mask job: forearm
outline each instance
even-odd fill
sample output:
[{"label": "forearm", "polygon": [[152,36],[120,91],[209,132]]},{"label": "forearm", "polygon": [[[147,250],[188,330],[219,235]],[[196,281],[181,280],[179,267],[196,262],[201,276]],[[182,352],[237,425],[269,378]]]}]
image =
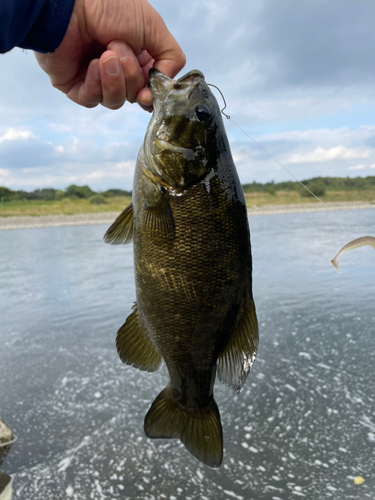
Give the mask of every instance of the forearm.
[{"label": "forearm", "polygon": [[74,0],[0,0],[0,53],[4,53],[16,46],[27,49],[31,49],[43,53],[54,51],[60,44],[63,39],[70,20],[74,4]]}]

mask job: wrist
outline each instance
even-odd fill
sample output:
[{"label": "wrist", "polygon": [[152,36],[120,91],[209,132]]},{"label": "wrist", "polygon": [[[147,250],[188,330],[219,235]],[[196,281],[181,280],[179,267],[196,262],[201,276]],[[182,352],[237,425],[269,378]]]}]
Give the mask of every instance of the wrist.
[{"label": "wrist", "polygon": [[25,37],[18,45],[20,48],[31,49],[43,53],[52,52],[60,45],[64,37],[70,21],[74,5],[74,0],[47,0],[44,4],[38,16]]},{"label": "wrist", "polygon": [[79,31],[81,38],[84,41],[92,38],[88,35],[87,22],[85,7],[85,3],[84,0],[75,0],[72,15],[70,22],[70,26],[72,23]]}]

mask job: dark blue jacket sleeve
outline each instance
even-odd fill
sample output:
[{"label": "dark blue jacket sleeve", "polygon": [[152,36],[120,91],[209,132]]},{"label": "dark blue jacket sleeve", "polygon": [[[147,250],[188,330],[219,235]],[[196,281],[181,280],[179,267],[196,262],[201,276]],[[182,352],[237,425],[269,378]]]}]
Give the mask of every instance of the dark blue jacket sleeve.
[{"label": "dark blue jacket sleeve", "polygon": [[23,48],[45,53],[54,51],[59,46],[63,39],[69,23],[75,0],[0,0],[0,53],[4,53],[16,46]]}]

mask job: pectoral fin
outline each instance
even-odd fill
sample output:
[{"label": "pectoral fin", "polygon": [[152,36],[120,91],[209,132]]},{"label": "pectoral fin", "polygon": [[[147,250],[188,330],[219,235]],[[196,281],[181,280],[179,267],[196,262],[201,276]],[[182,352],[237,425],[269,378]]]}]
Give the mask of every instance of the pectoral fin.
[{"label": "pectoral fin", "polygon": [[114,223],[109,227],[104,236],[105,243],[117,245],[129,243],[132,239],[133,235],[133,207],[131,202],[116,219]]},{"label": "pectoral fin", "polygon": [[145,197],[145,226],[152,236],[161,236],[164,238],[169,240],[174,238],[175,232],[175,227],[173,214],[168,201],[165,196],[161,188],[157,186],[151,186]]},{"label": "pectoral fin", "polygon": [[218,358],[217,374],[220,381],[237,392],[240,391],[255,360],[258,347],[258,326],[254,302],[251,297],[247,297],[242,306],[239,312],[236,329],[231,338],[228,344]]},{"label": "pectoral fin", "polygon": [[152,372],[156,371],[161,365],[162,359],[149,338],[140,325],[138,308],[135,302],[133,307],[133,311],[128,317],[124,325],[118,331],[116,339],[116,346],[121,360],[125,363],[141,370]]}]

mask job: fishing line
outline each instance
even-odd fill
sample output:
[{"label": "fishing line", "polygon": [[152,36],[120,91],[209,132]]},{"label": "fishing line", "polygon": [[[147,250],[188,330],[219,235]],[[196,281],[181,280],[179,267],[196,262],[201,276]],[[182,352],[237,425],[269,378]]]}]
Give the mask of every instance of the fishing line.
[{"label": "fishing line", "polygon": [[220,93],[224,103],[224,107],[221,109],[221,113],[228,119],[238,128],[250,139],[260,148],[272,159],[281,167],[293,178],[305,189],[322,204],[327,205],[317,196],[306,186],[291,172],[285,167],[273,156],[260,144],[254,139],[242,128],[232,119],[230,115],[223,113],[227,106],[225,99],[220,89],[216,86],[212,84],[206,84],[216,88]]},{"label": "fishing line", "polygon": [[[222,97],[225,106],[221,109],[221,113],[228,119],[238,128],[250,139],[281,167],[293,178],[305,189],[322,204],[325,206],[327,205],[306,186],[291,172],[285,167],[273,156],[260,144],[253,138],[228,115],[224,111],[227,107],[225,99],[220,89],[216,86],[212,84],[206,84],[217,89]],[[341,253],[344,253],[346,248],[353,245],[353,248],[357,248],[357,244],[361,243],[360,246],[367,245],[372,245],[375,249],[375,238],[371,236],[366,237],[362,237],[350,242],[341,249],[331,262],[334,266],[338,272],[340,272],[336,258],[340,256]]]},{"label": "fishing line", "polygon": [[271,158],[280,166],[291,176],[304,188],[312,195],[321,203],[324,205],[326,204],[317,196],[306,186],[291,172],[285,167],[275,158],[262,146],[254,139],[244,130],[235,122],[233,120],[230,116],[226,115],[231,122],[236,126],[248,137],[259,147]]}]

